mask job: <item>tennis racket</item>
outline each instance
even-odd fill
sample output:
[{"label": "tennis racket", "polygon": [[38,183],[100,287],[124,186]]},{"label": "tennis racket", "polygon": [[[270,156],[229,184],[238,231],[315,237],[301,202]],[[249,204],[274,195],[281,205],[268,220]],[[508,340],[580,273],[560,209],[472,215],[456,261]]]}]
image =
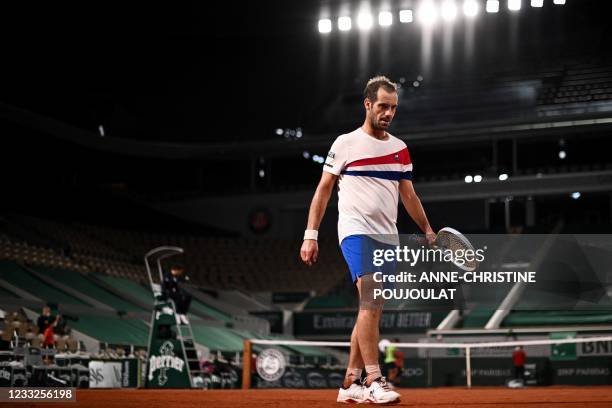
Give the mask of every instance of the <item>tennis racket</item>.
[{"label": "tennis racket", "polygon": [[[473,255],[475,251],[473,246],[467,238],[460,232],[450,227],[446,227],[439,230],[432,245],[433,248],[442,250],[444,253],[449,252],[451,255],[451,262],[457,267],[465,271],[471,272],[477,269],[480,263],[474,258],[477,258]],[[471,259],[459,258],[455,256],[459,253],[464,253],[468,250],[474,251],[472,253]],[[416,241],[423,245],[427,244],[426,240],[420,236]]]},{"label": "tennis racket", "polygon": [[[475,251],[473,246],[467,238],[457,230],[449,227],[445,227],[438,231],[434,244],[438,248],[442,249],[444,251],[449,251],[453,254],[451,262],[460,269],[470,272],[476,270],[479,264],[474,255]],[[454,256],[458,253],[464,253],[468,250],[470,250],[472,255],[469,259],[459,259]]]}]

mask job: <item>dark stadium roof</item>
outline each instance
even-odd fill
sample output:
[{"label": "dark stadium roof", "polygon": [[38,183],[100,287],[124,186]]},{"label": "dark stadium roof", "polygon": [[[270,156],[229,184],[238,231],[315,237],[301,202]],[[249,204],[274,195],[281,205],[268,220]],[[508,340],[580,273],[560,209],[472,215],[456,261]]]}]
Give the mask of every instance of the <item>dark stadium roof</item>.
[{"label": "dark stadium roof", "polygon": [[[276,127],[305,127],[305,134],[316,129],[320,115],[338,93],[359,90],[369,75],[379,72],[410,79],[421,73],[419,58],[420,35],[416,24],[407,31],[402,27],[393,27],[388,57],[384,58],[381,33],[373,31],[370,38],[372,54],[365,68],[357,64],[357,34],[350,33],[345,40],[334,36],[322,39],[315,27],[322,9],[335,13],[343,3],[355,9],[357,2],[273,1],[219,3],[85,2],[4,5],[2,29],[4,58],[1,101],[97,133],[101,124],[107,136],[131,139],[197,142],[270,139]],[[485,67],[508,68],[507,59],[530,61],[561,57],[575,52],[596,52],[609,44],[610,32],[607,13],[600,9],[609,7],[609,2],[590,0],[569,0],[564,7],[532,9],[526,3],[516,19],[503,11],[497,16],[482,15],[477,25],[476,56],[470,65],[458,54],[446,71],[438,60],[434,61],[435,73],[424,79],[456,79],[467,72],[473,75]],[[325,64],[321,58],[324,42],[329,42],[330,54]],[[513,30],[518,32],[516,51],[508,47]],[[464,27],[458,26],[455,31],[458,51]],[[348,61],[342,62],[340,51],[348,53]],[[433,47],[442,48],[438,40]]]}]

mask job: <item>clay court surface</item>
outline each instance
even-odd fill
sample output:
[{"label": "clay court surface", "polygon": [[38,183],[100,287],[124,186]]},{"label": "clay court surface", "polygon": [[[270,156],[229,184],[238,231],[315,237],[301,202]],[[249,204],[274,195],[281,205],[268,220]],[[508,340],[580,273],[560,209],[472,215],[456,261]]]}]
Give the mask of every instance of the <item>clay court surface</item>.
[{"label": "clay court surface", "polygon": [[[307,408],[349,406],[344,404],[336,404],[335,399],[337,390],[284,390],[215,390],[207,391],[185,390],[77,390],[77,403],[60,404],[56,403],[30,404],[26,403],[12,404],[0,404],[2,406],[29,407],[52,407],[123,408],[137,407],[141,408],[242,407],[254,408],[273,407]],[[510,407],[531,408],[556,407],[567,408],[590,407],[612,407],[612,386],[592,386],[590,387],[549,387],[518,389],[496,388],[474,388],[470,390],[461,388],[401,389],[402,401],[396,406],[423,407],[505,408]]]}]

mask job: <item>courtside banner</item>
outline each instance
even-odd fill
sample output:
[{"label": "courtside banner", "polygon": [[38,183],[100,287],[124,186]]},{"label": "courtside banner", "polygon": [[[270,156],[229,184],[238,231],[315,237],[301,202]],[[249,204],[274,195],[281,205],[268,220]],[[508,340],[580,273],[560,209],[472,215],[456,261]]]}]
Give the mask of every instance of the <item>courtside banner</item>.
[{"label": "courtside banner", "polygon": [[421,236],[403,235],[396,237],[375,235],[365,236],[360,251],[359,267],[362,272],[362,297],[360,307],[367,308],[383,304],[386,311],[447,311],[454,310],[471,311],[469,318],[480,317],[482,325],[495,318],[495,326],[521,326],[589,323],[594,324],[612,322],[612,313],[609,306],[612,302],[607,288],[612,285],[612,235],[510,234],[464,235],[449,228],[450,233],[429,246]]},{"label": "courtside banner", "polygon": [[268,380],[256,375],[253,382],[254,388],[306,388],[313,389],[338,388],[341,386],[344,376],[344,369],[330,369],[311,367],[312,368],[291,367],[286,369],[281,377],[273,380]]},{"label": "courtside banner", "polygon": [[[354,326],[356,318],[356,313],[352,311],[326,311],[320,312],[308,311],[294,313],[294,336],[322,335],[345,335],[351,332]],[[420,333],[437,326],[445,316],[445,312],[394,311],[386,311],[382,313],[380,324],[380,334],[387,334],[410,333]]]}]

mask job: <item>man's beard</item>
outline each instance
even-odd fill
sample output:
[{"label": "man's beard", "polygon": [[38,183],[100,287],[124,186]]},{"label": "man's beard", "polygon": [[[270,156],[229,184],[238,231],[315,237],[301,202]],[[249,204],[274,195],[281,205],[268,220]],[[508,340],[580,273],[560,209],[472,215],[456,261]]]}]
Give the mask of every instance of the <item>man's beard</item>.
[{"label": "man's beard", "polygon": [[379,131],[383,131],[387,128],[382,127],[379,123],[375,118],[370,119],[370,123],[373,129]]}]

